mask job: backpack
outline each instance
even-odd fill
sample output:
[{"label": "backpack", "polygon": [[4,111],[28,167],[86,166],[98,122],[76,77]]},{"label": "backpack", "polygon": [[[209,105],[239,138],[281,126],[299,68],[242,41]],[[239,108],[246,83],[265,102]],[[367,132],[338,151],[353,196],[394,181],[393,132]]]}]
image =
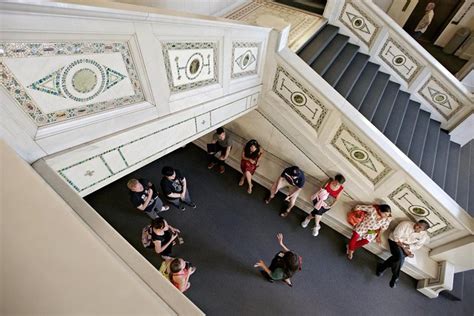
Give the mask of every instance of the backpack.
[{"label": "backpack", "polygon": [[148,225],[142,229],[142,236],[141,238],[144,248],[153,248],[152,231],[152,226],[150,225]]},{"label": "backpack", "polygon": [[362,222],[364,219],[367,213],[361,210],[353,210],[347,213],[347,219],[348,223],[352,226],[355,226]]},{"label": "backpack", "polygon": [[164,260],[161,264],[159,270],[159,271],[166,279],[170,280],[170,274],[169,276],[170,271],[169,266],[171,261]]}]

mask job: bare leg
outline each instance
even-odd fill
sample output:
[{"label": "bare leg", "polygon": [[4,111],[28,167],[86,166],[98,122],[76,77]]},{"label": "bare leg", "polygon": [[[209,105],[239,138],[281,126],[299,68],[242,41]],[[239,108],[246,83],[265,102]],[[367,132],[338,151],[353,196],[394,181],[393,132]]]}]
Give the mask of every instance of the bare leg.
[{"label": "bare leg", "polygon": [[242,186],[244,183],[245,177],[245,173],[244,173],[241,178],[239,182],[239,186]]},{"label": "bare leg", "polygon": [[[282,218],[283,217],[286,217],[290,212],[294,205],[295,205],[298,194],[294,194],[288,202],[290,202],[289,203],[288,207],[284,213],[281,213]],[[292,187],[289,191],[289,195],[293,194],[299,188],[295,187]]]},{"label": "bare leg", "polygon": [[273,199],[275,195],[279,190],[279,189],[283,187],[285,179],[281,177],[279,177],[277,181],[273,184],[270,190],[270,196],[265,201],[267,204]]},{"label": "bare leg", "polygon": [[315,218],[315,227],[320,227],[320,223],[322,216],[320,215],[316,215]]},{"label": "bare leg", "polygon": [[246,171],[245,174],[244,174],[248,184],[248,189],[247,191],[250,195],[252,192],[252,186],[253,188],[252,181],[252,174],[248,171]]}]

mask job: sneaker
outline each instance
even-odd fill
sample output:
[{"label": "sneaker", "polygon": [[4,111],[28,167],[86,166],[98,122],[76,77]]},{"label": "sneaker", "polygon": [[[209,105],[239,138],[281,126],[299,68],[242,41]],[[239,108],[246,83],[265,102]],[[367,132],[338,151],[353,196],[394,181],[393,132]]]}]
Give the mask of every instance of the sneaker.
[{"label": "sneaker", "polygon": [[302,223],[301,221],[301,226],[302,228],[306,228],[308,225],[311,219],[306,218]]},{"label": "sneaker", "polygon": [[164,212],[169,210],[171,208],[169,206],[165,205],[161,208],[160,212]]},{"label": "sneaker", "polygon": [[196,204],[192,202],[191,202],[187,204],[189,205],[189,206],[194,209],[196,208]]},{"label": "sneaker", "polygon": [[398,278],[396,279],[394,279],[392,278],[389,283],[389,285],[391,288],[395,288],[396,287],[399,280]]},{"label": "sneaker", "polygon": [[315,237],[319,235],[319,231],[321,227],[319,226],[315,226],[312,230],[312,235]]},{"label": "sneaker", "polygon": [[215,165],[216,164],[212,162],[208,164],[208,169],[212,169]]},{"label": "sneaker", "polygon": [[220,166],[219,169],[219,173],[222,174],[225,172],[225,167],[224,166]]},{"label": "sneaker", "polygon": [[179,208],[181,211],[185,211],[185,206],[181,204],[179,207]]},{"label": "sneaker", "polygon": [[381,277],[384,273],[384,270],[382,270],[382,265],[379,263],[377,263],[376,271],[376,275],[377,277]]}]

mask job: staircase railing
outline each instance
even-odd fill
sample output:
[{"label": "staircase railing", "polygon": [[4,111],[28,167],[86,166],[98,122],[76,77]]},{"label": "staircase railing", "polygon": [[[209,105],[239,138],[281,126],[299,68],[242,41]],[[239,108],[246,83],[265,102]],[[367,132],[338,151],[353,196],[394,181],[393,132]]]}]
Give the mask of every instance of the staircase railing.
[{"label": "staircase railing", "polygon": [[381,65],[383,70],[391,75],[392,79],[400,83],[404,89],[412,94],[412,98],[421,103],[422,109],[430,112],[432,118],[441,122],[441,127],[450,131],[458,125],[474,111],[473,94],[455,77],[416,41],[410,36],[389,16],[370,0],[364,1],[351,1],[336,0],[328,2],[324,14],[330,23],[339,27],[341,33],[350,37],[350,42],[359,45],[362,51],[370,55],[372,61]]},{"label": "staircase railing", "polygon": [[[318,148],[318,159],[329,160],[351,178],[351,187],[356,199],[367,200],[375,200],[382,199],[393,206],[395,217],[408,217],[414,219],[425,219],[431,223],[430,233],[431,239],[430,248],[434,249],[455,240],[474,234],[474,219],[400,150],[392,143],[360,113],[309,66],[285,45],[285,39],[282,35],[277,44],[277,53],[271,56],[271,49],[267,58],[267,67],[275,70],[266,72],[264,101],[269,100],[269,111],[280,113],[272,116],[276,120],[286,120],[285,126],[293,126],[282,133],[291,133],[295,125],[303,135],[310,127],[314,146]],[[420,290],[427,296],[436,297],[441,290],[452,288],[452,265],[445,262],[435,268],[428,264],[429,253],[418,257],[415,265],[419,268],[424,266],[426,270],[436,269],[435,279],[428,278],[420,281]],[[265,103],[260,108],[265,111]]]}]

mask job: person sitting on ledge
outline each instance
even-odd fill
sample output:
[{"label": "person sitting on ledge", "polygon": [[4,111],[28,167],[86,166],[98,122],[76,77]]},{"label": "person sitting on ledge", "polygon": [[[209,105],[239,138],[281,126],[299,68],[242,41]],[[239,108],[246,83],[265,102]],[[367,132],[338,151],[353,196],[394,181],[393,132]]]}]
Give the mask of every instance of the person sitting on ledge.
[{"label": "person sitting on ledge", "polygon": [[313,201],[314,209],[305,219],[300,225],[305,229],[313,218],[315,219],[315,225],[312,231],[312,235],[316,237],[319,233],[320,227],[321,229],[320,223],[322,216],[325,212],[329,211],[339,197],[342,192],[344,188],[342,185],[345,181],[345,178],[341,174],[337,174],[334,179],[331,178],[323,185],[321,189],[311,196],[311,200]]},{"label": "person sitting on ledge", "polygon": [[161,218],[157,218],[152,220],[151,227],[152,227],[151,234],[154,247],[156,253],[160,254],[163,259],[172,259],[171,254],[173,245],[176,243],[175,240],[178,236],[179,230],[169,225],[165,219]]},{"label": "person sitting on ledge", "polygon": [[268,281],[272,282],[275,280],[281,280],[290,286],[292,286],[291,278],[297,270],[301,270],[301,264],[300,257],[285,246],[283,242],[283,234],[279,233],[277,235],[277,239],[279,243],[283,250],[277,253],[273,259],[269,267],[265,264],[263,260],[259,260],[253,267],[264,269],[260,271]]},{"label": "person sitting on ledge", "polygon": [[127,183],[127,188],[128,186],[131,201],[134,207],[135,207],[141,211],[143,211],[152,219],[159,217],[158,213],[169,210],[169,206],[165,206],[159,197],[158,193],[153,184],[149,181],[145,179],[130,179]]},{"label": "person sitting on ledge", "polygon": [[388,240],[392,256],[382,263],[377,265],[376,274],[378,276],[382,276],[385,270],[390,267],[392,272],[392,276],[389,284],[391,288],[395,288],[399,278],[400,272],[406,256],[411,258],[414,257],[414,251],[420,249],[423,245],[428,243],[430,239],[427,232],[430,227],[429,223],[424,220],[420,220],[416,223],[409,221],[404,221],[398,224],[390,235]]},{"label": "person sitting on ledge", "polygon": [[161,186],[164,194],[167,200],[181,210],[184,211],[185,207],[183,203],[191,207],[192,208],[196,208],[196,204],[192,202],[187,184],[186,178],[181,174],[179,170],[173,168],[168,166],[162,167],[162,173],[163,177],[161,181]]},{"label": "person sitting on ledge", "polygon": [[377,243],[381,244],[381,235],[389,226],[392,219],[390,206],[385,204],[379,205],[358,205],[353,209],[365,212],[365,217],[360,223],[355,226],[352,236],[348,244],[346,253],[349,260],[352,260],[355,250],[369,243],[375,239]]},{"label": "person sitting on ledge", "polygon": [[247,180],[248,188],[247,192],[250,194],[252,193],[252,176],[255,172],[257,167],[258,167],[258,163],[263,153],[263,151],[257,141],[252,139],[246,144],[242,152],[241,165],[241,170],[243,174],[239,182],[239,186],[243,185],[245,180]]},{"label": "person sitting on ledge", "polygon": [[[232,145],[231,139],[229,135],[225,131],[222,127],[219,127],[213,135],[213,139],[211,143],[215,144],[215,148],[208,152],[208,161],[209,159],[208,169],[211,169],[217,164],[219,168],[218,170],[221,174],[225,172],[225,161],[229,156]],[[214,156],[218,153],[220,153],[219,157]]]},{"label": "person sitting on ledge", "polygon": [[286,217],[288,215],[295,204],[298,196],[304,185],[305,181],[305,177],[303,172],[300,168],[296,166],[291,166],[293,167],[286,168],[272,186],[271,188],[269,197],[264,200],[267,205],[274,197],[278,191],[282,188],[286,186],[290,186],[289,193],[285,199],[289,204],[285,212],[279,214],[283,217]]}]

